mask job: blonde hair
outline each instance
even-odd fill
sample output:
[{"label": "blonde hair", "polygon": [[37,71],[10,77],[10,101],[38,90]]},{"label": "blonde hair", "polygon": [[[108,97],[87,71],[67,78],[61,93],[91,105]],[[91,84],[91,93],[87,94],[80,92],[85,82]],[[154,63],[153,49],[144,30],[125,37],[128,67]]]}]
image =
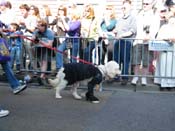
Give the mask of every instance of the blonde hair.
[{"label": "blonde hair", "polygon": [[[96,16],[95,15],[94,7],[91,5],[89,4],[85,6],[85,8],[83,16],[88,19],[91,19]],[[89,15],[85,15],[86,12],[89,12]]]},{"label": "blonde hair", "polygon": [[71,14],[71,18],[74,20],[79,20],[80,18],[80,14],[76,11],[75,11]]},{"label": "blonde hair", "polygon": [[116,17],[115,7],[112,5],[107,5],[106,8],[106,10],[110,10],[111,11],[110,14],[110,19],[115,19]]},{"label": "blonde hair", "polygon": [[48,5],[44,5],[42,6],[45,11],[46,16],[52,16],[51,10],[50,9]]},{"label": "blonde hair", "polygon": [[31,4],[30,9],[32,8],[34,10],[34,14],[31,15],[35,15],[37,18],[40,18],[40,14],[39,9],[37,6],[33,5],[32,6]]}]

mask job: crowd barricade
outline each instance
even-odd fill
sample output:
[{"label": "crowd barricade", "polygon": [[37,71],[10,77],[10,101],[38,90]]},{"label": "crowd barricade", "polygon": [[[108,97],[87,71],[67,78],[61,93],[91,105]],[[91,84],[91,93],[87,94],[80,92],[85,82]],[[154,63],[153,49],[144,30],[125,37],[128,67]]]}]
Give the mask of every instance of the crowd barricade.
[{"label": "crowd barricade", "polygon": [[[156,69],[159,61],[159,57],[162,52],[171,52],[174,57],[174,46],[171,44],[166,44],[167,42],[160,44],[161,42],[157,40],[151,40],[147,43],[142,40],[130,39],[127,38],[123,39],[110,38],[110,39],[103,38],[99,38],[99,41],[89,38],[85,38],[79,37],[78,40],[79,44],[78,45],[78,49],[77,56],[72,56],[71,53],[74,49],[73,48],[73,41],[69,41],[70,37],[65,37],[55,36],[54,42],[52,47],[45,47],[50,49],[50,51],[46,53],[48,57],[46,57],[48,66],[46,73],[51,74],[56,71],[56,53],[63,53],[63,59],[64,63],[71,63],[73,58],[77,62],[82,62],[86,64],[92,64],[97,65],[106,63],[108,61],[113,60],[117,61],[120,65],[120,69],[122,70],[122,74],[119,76],[123,76],[134,77],[132,76],[144,77],[142,76],[153,78],[157,77],[158,78],[167,78],[174,79],[175,77],[172,73],[172,75],[167,75],[166,70],[167,72],[168,65],[164,64],[165,75],[163,76],[155,74]],[[25,48],[25,41],[26,37],[21,37],[24,39],[23,44],[21,59],[21,71],[24,72],[41,73],[40,63],[42,58],[42,49],[39,50],[37,49],[41,47],[34,43],[34,41],[30,40],[30,37],[27,37],[31,44],[31,50],[33,54],[32,62],[29,55]],[[144,65],[148,65],[146,67],[148,72],[147,75],[141,75],[134,74],[134,64],[139,64],[141,69]],[[61,43],[66,40],[67,44],[67,50],[60,52],[57,48]],[[95,44],[93,48],[89,48],[92,41],[95,41]],[[86,48],[88,52],[88,60],[86,57],[85,50]],[[173,66],[171,66],[171,71],[169,72],[174,72]],[[172,65],[174,65],[175,61],[173,58],[172,61]],[[7,42],[8,41],[9,37],[6,37]],[[144,44],[137,44],[139,43],[146,43]],[[169,60],[168,56],[166,59]],[[46,45],[41,45],[44,46]],[[33,67],[32,65],[33,62]]]}]

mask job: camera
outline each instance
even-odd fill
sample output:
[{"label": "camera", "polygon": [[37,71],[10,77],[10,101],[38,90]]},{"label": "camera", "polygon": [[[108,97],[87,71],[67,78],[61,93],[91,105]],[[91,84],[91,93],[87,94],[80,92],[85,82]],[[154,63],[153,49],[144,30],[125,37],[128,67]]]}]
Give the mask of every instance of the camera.
[{"label": "camera", "polygon": [[149,34],[150,32],[150,26],[146,25],[148,26],[144,26],[143,28],[143,32],[144,30],[146,34]]},{"label": "camera", "polygon": [[36,36],[35,40],[34,38],[35,43],[38,43],[40,41],[38,37]]}]

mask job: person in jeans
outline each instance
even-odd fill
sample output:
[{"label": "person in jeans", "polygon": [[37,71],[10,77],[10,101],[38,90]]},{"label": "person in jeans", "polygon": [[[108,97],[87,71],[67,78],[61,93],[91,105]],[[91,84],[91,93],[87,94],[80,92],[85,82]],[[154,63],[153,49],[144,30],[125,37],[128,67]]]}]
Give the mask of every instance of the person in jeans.
[{"label": "person in jeans", "polygon": [[[62,19],[62,24],[63,28],[66,33],[66,35],[70,37],[71,38],[66,38],[66,40],[58,46],[58,51],[61,51],[62,52],[70,48],[71,48],[71,54],[73,57],[77,57],[78,55],[79,45],[80,41],[79,36],[80,38],[81,27],[81,23],[79,19],[80,17],[77,13],[76,11],[73,11],[71,15],[71,20],[67,23],[64,18],[60,18]],[[56,55],[56,67],[58,71],[62,66],[63,68],[63,54],[59,52]],[[72,58],[71,61],[72,62],[76,63],[77,61],[77,60]]]},{"label": "person in jeans", "polygon": [[[28,87],[24,84],[25,85],[21,85],[14,75],[14,74],[11,68],[10,69],[10,65],[9,62],[2,62],[0,63],[2,67],[2,68],[4,71],[8,81],[12,89],[14,94],[18,94],[22,91],[26,89]],[[3,117],[7,116],[10,112],[7,110],[5,110],[0,107],[0,118]]]},{"label": "person in jeans", "polygon": [[102,54],[101,63],[104,64],[105,62],[105,57],[107,53],[107,61],[109,61],[113,59],[113,46],[115,33],[114,35],[113,31],[115,28],[117,24],[116,13],[114,6],[108,5],[107,5],[105,9],[105,11],[102,19],[100,23],[100,34],[99,43],[101,43]]},{"label": "person in jeans", "polygon": [[[123,10],[123,15],[121,19],[119,19],[115,29],[114,28],[114,32],[116,35],[117,40],[116,41],[114,44],[114,60],[120,64],[120,67],[122,64],[122,75],[128,75],[129,73],[130,55],[131,57],[130,53],[133,41],[132,39],[135,38],[137,29],[136,23],[136,19],[134,15],[132,14],[131,1],[129,0],[125,0],[124,2],[123,0],[122,12]],[[128,81],[128,76],[123,76],[122,79],[121,83],[122,85],[126,85]]]},{"label": "person in jeans", "polygon": [[7,110],[5,110],[0,107],[0,118],[3,117],[7,116],[7,114],[8,116],[10,112]]},{"label": "person in jeans", "polygon": [[96,60],[95,59],[93,56],[93,50],[97,50],[95,49],[99,34],[98,36],[98,22],[96,16],[95,18],[95,13],[93,5],[89,4],[88,4],[86,5],[85,5],[82,17],[81,18],[81,37],[83,38],[82,41],[82,45],[80,45],[82,50],[81,49],[82,56],[80,58],[84,59],[86,61],[95,63]]},{"label": "person in jeans", "polygon": [[[10,65],[9,62],[5,61],[6,62],[2,62],[0,63],[4,72],[5,72],[6,77],[12,89],[14,94],[18,94],[27,88],[27,86],[25,84],[23,85],[22,86],[16,78],[11,68],[10,69]],[[0,107],[0,118],[3,117],[7,116],[10,112],[7,110],[5,110]]]},{"label": "person in jeans", "polygon": [[12,89],[14,94],[19,94],[19,93],[27,88],[27,85],[26,84],[22,85],[20,83],[15,76],[10,66],[9,62],[5,61],[6,62],[2,62],[0,63],[4,72],[5,72],[6,77]]},{"label": "person in jeans", "polygon": [[22,48],[22,39],[17,35],[21,35],[23,34],[19,29],[19,25],[16,23],[11,23],[10,26],[9,32],[8,34],[10,38],[9,42],[10,46],[10,50],[11,60],[10,62],[12,70],[14,67],[16,61],[16,70],[19,71],[20,71],[21,60],[22,50],[21,52]]}]

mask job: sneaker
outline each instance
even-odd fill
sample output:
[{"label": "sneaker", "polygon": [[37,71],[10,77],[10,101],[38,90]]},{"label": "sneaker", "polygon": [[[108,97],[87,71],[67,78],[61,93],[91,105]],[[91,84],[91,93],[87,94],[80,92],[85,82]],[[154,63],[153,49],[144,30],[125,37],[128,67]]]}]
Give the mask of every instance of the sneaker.
[{"label": "sneaker", "polygon": [[20,70],[17,70],[15,73],[18,75],[22,73]]},{"label": "sneaker", "polygon": [[133,80],[132,78],[131,84],[136,86],[138,79],[138,77],[133,77]]},{"label": "sneaker", "polygon": [[51,89],[51,85],[49,83],[47,78],[40,78],[39,76],[38,81],[39,85],[42,86],[46,86],[47,89]]},{"label": "sneaker", "polygon": [[141,82],[142,86],[146,86],[147,85],[147,81],[146,77],[142,77],[141,80]]},{"label": "sneaker", "polygon": [[37,77],[38,75],[38,73],[37,72],[33,72],[33,77]]},{"label": "sneaker", "polygon": [[27,88],[27,85],[23,84],[25,85],[21,85],[19,86],[15,89],[13,91],[14,94],[19,94],[19,93]]},{"label": "sneaker", "polygon": [[43,82],[42,78],[38,77],[40,78],[37,78],[37,80],[39,84],[40,85],[44,85]]},{"label": "sneaker", "polygon": [[7,116],[9,113],[9,111],[7,110],[0,109],[0,118],[3,117]]},{"label": "sneaker", "polygon": [[121,85],[127,85],[128,81],[127,79],[123,79],[121,82]]}]

